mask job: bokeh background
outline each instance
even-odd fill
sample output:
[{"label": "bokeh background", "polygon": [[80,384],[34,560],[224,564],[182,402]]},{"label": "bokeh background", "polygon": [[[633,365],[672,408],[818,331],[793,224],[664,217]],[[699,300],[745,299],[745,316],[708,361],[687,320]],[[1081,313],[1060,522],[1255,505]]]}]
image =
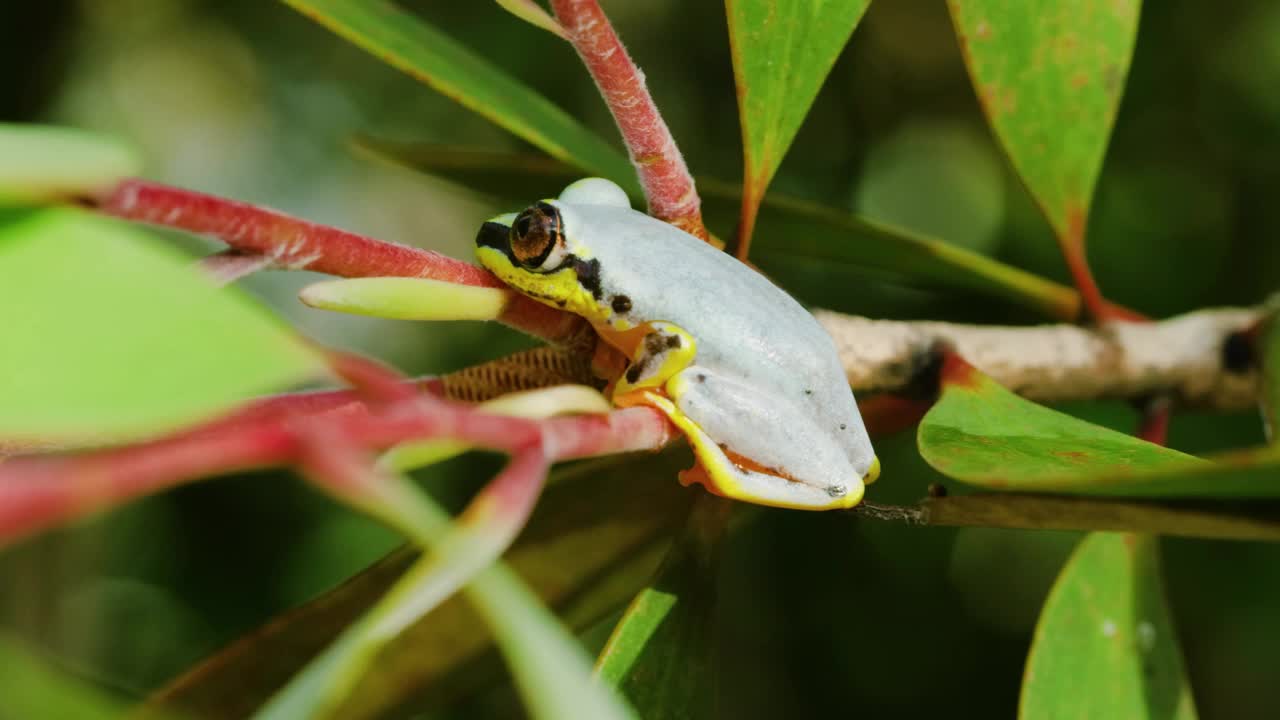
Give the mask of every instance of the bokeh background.
[{"label": "bokeh background", "polygon": [[[320,222],[467,258],[480,220],[560,189],[529,185],[522,197],[493,198],[351,152],[353,134],[523,151],[521,142],[276,3],[249,0],[48,0],[0,5],[0,120],[62,123],[109,132],[142,147],[152,179],[268,205]],[[1009,717],[1014,713],[1023,662],[1039,605],[1078,534],[985,530],[912,529],[815,514],[766,511],[729,541],[721,585],[719,700],[724,717]],[[188,487],[0,551],[0,623],[47,650],[64,668],[129,697],[142,695],[233,638],[346,578],[397,544],[391,533],[311,492],[287,473],[255,473]],[[1257,303],[1280,286],[1280,92],[1280,5],[1268,0],[1167,0],[1145,6],[1133,66],[1095,202],[1088,244],[1097,279],[1110,298],[1157,317],[1211,305]],[[938,0],[875,2],[834,69],[778,176],[774,188],[938,236],[1063,282],[1067,278],[1050,232],[996,147],[973,98],[944,5]],[[1280,546],[1167,539],[1163,544],[1167,587],[1200,710],[1204,718],[1280,717]],[[739,131],[722,5],[715,2],[605,2],[696,174],[729,180],[740,177]],[[474,323],[431,325],[332,315],[302,307],[294,294],[315,276],[267,272],[241,284],[312,338],[379,356],[412,373],[445,372],[527,346],[527,341],[500,327]],[[483,2],[402,2],[614,139],[611,119],[569,46]],[[1023,322],[1032,316],[1020,308],[875,278],[832,286],[819,268],[800,268],[807,298],[843,310],[885,317]],[[1198,453],[1259,443],[1257,417],[1178,414],[1169,444]],[[872,497],[881,502],[908,502],[940,478],[918,458],[910,432],[878,441],[886,470]],[[448,503],[464,499],[496,466],[492,457],[465,457],[420,475]],[[1132,430],[1138,415],[1123,403],[1080,403],[1064,409],[1118,429]],[[198,253],[201,242],[173,237]]]}]

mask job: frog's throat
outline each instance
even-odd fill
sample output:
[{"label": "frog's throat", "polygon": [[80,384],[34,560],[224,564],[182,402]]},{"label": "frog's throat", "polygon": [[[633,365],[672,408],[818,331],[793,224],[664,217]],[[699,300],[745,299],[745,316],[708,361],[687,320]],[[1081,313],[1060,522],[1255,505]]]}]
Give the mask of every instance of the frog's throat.
[{"label": "frog's throat", "polygon": [[509,255],[501,249],[481,245],[476,252],[477,258],[482,265],[493,273],[504,283],[518,292],[546,305],[562,309],[581,316],[592,322],[605,322],[611,310],[603,303],[599,279],[599,261],[570,255],[561,269],[548,273],[535,273],[515,265]]},{"label": "frog's throat", "polygon": [[628,405],[648,405],[664,413],[675,426],[686,436],[695,454],[697,465],[690,477],[704,476],[709,491],[730,499],[790,509],[809,510],[848,509],[860,503],[864,493],[864,484],[858,479],[852,479],[847,493],[822,504],[792,502],[779,498],[764,498],[744,487],[741,477],[752,468],[740,469],[717,444],[702,429],[699,425],[679,410],[667,395],[660,391],[646,390],[629,394],[622,403]]}]

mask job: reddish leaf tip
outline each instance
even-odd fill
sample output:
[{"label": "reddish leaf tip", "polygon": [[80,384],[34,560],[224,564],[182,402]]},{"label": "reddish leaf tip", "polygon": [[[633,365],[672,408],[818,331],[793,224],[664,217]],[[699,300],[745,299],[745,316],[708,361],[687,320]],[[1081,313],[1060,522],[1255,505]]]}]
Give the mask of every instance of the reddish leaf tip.
[{"label": "reddish leaf tip", "polygon": [[974,388],[978,386],[982,377],[981,372],[965,360],[957,353],[953,351],[946,351],[943,356],[942,367],[940,373],[940,380],[943,387],[955,387]]}]

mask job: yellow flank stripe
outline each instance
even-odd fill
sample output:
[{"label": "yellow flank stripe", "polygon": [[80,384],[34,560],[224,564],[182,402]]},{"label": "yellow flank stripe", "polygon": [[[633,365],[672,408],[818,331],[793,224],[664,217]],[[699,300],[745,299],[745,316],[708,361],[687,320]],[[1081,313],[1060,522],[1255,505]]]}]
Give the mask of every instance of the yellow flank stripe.
[{"label": "yellow flank stripe", "polygon": [[830,504],[820,506],[765,500],[753,495],[744,489],[738,479],[738,469],[713,440],[693,421],[677,409],[670,399],[647,391],[644,395],[650,404],[664,413],[687,437],[698,461],[714,486],[716,492],[730,499],[788,509],[815,510],[848,508],[856,506],[863,498],[862,483],[850,488],[850,492],[841,498],[833,498]]},{"label": "yellow flank stripe", "polygon": [[864,484],[870,484],[876,481],[880,475],[881,471],[881,464],[878,456],[873,458],[872,464],[863,479]]}]

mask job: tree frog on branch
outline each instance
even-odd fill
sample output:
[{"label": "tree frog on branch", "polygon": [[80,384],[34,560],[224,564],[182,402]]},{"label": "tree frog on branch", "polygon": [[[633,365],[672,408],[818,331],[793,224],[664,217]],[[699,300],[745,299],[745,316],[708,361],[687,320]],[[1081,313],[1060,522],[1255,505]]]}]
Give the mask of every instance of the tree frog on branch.
[{"label": "tree frog on branch", "polygon": [[683,484],[699,483],[715,494],[756,504],[814,510],[849,508],[861,502],[865,484],[876,479],[880,468],[830,336],[799,303],[756,271],[676,227],[632,209],[624,190],[606,179],[588,178],[570,185],[555,199],[540,201],[519,213],[495,217],[483,225],[476,238],[478,261],[519,293],[586,318],[604,341],[630,359],[628,366],[606,391],[615,406],[648,405],[664,413],[688,439],[696,456],[696,466],[680,475]]}]

